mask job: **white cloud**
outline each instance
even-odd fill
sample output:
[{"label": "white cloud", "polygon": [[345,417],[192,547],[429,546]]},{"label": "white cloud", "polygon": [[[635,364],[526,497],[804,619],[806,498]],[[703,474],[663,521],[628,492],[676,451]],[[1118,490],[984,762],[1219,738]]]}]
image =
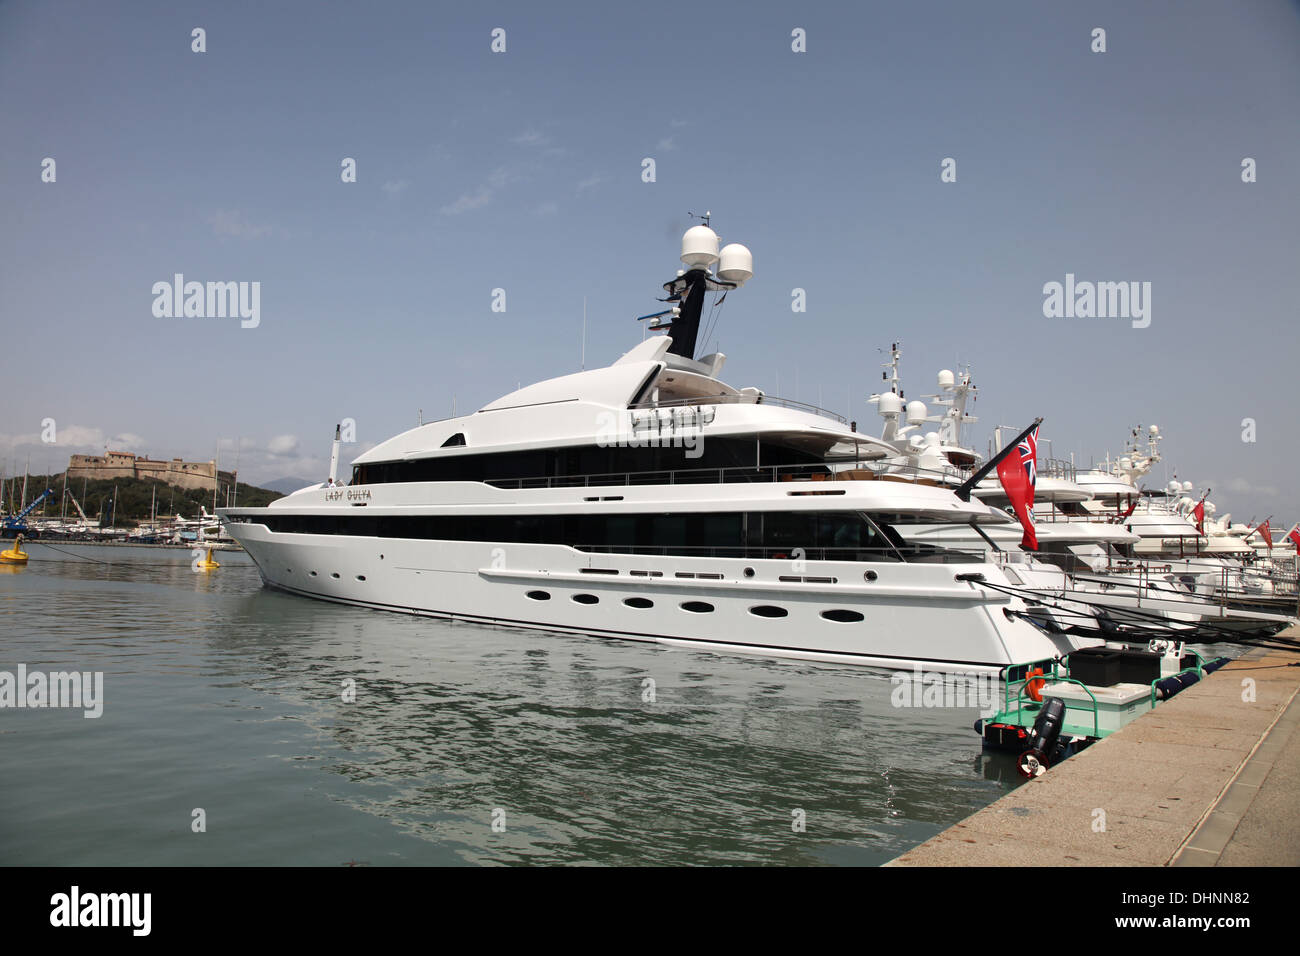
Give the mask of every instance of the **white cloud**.
[{"label": "white cloud", "polygon": [[502,167],[493,171],[484,183],[471,192],[464,194],[452,203],[442,207],[440,211],[445,215],[455,215],[487,205],[501,189],[516,178],[514,174]]},{"label": "white cloud", "polygon": [[10,434],[0,434],[0,448],[12,454],[22,447],[35,455],[39,452],[56,453],[60,456],[75,453],[101,454],[106,450],[138,452],[146,443],[145,437],[132,433],[119,433],[109,434],[97,427],[74,425],[59,426],[56,421],[54,432],[55,442],[43,442],[41,432]]},{"label": "white cloud", "polygon": [[299,441],[295,435],[286,434],[274,437],[268,441],[266,449],[269,454],[279,457],[289,456],[298,449]]},{"label": "white cloud", "polygon": [[600,184],[606,181],[606,177],[599,173],[595,173],[578,183],[576,189],[579,194]]},{"label": "white cloud", "polygon": [[672,151],[676,149],[675,141],[675,137],[670,136],[662,139],[657,143],[657,149],[663,151]]},{"label": "white cloud", "polygon": [[406,180],[391,180],[383,183],[380,188],[390,196],[395,196],[401,193],[411,184]]},{"label": "white cloud", "polygon": [[245,239],[257,239],[272,233],[273,227],[265,225],[254,225],[247,220],[243,213],[237,210],[228,211],[219,210],[207,219],[212,226],[215,235]]}]

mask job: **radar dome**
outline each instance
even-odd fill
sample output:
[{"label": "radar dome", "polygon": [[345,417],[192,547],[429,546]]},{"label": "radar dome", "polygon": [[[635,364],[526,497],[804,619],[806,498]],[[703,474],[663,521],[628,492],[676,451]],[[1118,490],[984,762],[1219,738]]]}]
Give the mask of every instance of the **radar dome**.
[{"label": "radar dome", "polygon": [[1154,425],[1149,426],[1149,434],[1154,437],[1159,435],[1159,430],[1158,426],[1153,424]]},{"label": "radar dome", "polygon": [[707,269],[719,260],[718,247],[719,239],[716,233],[708,226],[698,225],[690,228],[683,234],[681,260],[689,269]]},{"label": "radar dome", "polygon": [[907,402],[906,409],[907,423],[913,425],[919,425],[925,422],[927,415],[927,409],[926,404],[918,400]]},{"label": "radar dome", "polygon": [[880,394],[879,401],[879,410],[882,415],[896,415],[901,413],[903,405],[902,401],[896,393],[890,392]]},{"label": "radar dome", "polygon": [[938,385],[940,389],[952,387],[955,381],[954,373],[950,370],[944,369],[939,372],[937,378]]},{"label": "radar dome", "polygon": [[1193,490],[1194,486],[1191,481],[1184,481],[1182,487],[1183,491],[1189,492]]},{"label": "radar dome", "polygon": [[717,274],[719,279],[740,285],[753,276],[753,261],[751,251],[745,246],[738,243],[730,243],[721,249]]},{"label": "radar dome", "polygon": [[1182,490],[1181,485],[1178,481],[1174,480],[1169,482],[1168,489],[1171,493],[1178,493]]}]

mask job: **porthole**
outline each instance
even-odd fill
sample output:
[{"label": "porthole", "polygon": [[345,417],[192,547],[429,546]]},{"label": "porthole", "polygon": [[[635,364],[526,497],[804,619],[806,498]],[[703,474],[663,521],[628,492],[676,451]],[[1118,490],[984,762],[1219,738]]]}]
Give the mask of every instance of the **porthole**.
[{"label": "porthole", "polygon": [[864,580],[868,582],[873,582],[877,580],[879,575],[874,570],[869,570],[864,573]]},{"label": "porthole", "polygon": [[844,609],[831,609],[821,612],[820,616],[824,619],[831,621],[843,623],[854,623],[864,621],[864,614],[855,611]]},{"label": "porthole", "polygon": [[526,592],[526,596],[531,599],[537,601],[545,601],[550,600],[551,596],[548,592],[537,590]]},{"label": "porthole", "polygon": [[706,602],[698,601],[687,601],[680,605],[681,609],[693,613],[709,613],[715,610],[714,606]]},{"label": "porthole", "polygon": [[330,575],[334,579],[339,579],[340,577],[339,573],[335,572]]},{"label": "porthole", "polygon": [[599,599],[595,595],[583,593],[585,594],[576,594],[572,596],[572,600],[576,603],[587,605],[593,605],[598,603]]},{"label": "porthole", "polygon": [[317,576],[317,572],[315,571],[311,571],[309,575],[313,577]]},{"label": "porthole", "polygon": [[363,575],[357,575],[355,580],[362,582],[366,581],[366,577]]},{"label": "porthole", "polygon": [[782,607],[767,605],[760,605],[749,608],[749,613],[756,616],[767,618],[782,618],[788,616],[788,610]]},{"label": "porthole", "polygon": [[629,607],[641,609],[653,608],[653,601],[642,597],[631,597],[624,600],[624,604]]},{"label": "porthole", "polygon": [[743,573],[744,577],[748,578],[752,578],[755,574],[755,570],[751,567],[747,567],[743,569]]}]

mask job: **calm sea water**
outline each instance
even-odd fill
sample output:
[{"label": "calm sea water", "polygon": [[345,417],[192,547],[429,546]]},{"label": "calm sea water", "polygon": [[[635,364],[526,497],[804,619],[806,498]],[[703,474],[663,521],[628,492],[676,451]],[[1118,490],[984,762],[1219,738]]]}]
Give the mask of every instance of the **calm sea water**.
[{"label": "calm sea water", "polygon": [[[0,863],[65,865],[786,864],[869,865],[883,863],[992,801],[1018,782],[1009,756],[982,754],[971,709],[893,708],[888,674],[869,670],[718,655],[641,644],[445,622],[327,604],[265,590],[245,554],[223,554],[218,572],[193,573],[188,552],[71,546],[63,554],[30,542],[28,568],[0,573],[0,669],[103,671],[105,704],[99,720],[65,709],[0,709],[0,743],[7,779],[0,791]],[[206,833],[191,829],[197,807],[206,815]],[[794,832],[795,810],[805,813],[806,830]],[[347,681],[355,681],[355,702],[342,700]],[[654,681],[655,701],[644,700],[646,677]]]}]

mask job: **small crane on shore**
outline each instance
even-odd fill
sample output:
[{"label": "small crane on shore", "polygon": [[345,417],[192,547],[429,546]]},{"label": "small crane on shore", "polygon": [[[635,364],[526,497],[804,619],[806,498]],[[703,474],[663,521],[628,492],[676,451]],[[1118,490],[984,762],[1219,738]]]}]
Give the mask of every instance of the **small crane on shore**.
[{"label": "small crane on shore", "polygon": [[27,532],[26,516],[32,512],[47,498],[53,495],[52,489],[47,488],[44,492],[18,513],[3,519],[2,527],[4,532],[23,533]]}]

